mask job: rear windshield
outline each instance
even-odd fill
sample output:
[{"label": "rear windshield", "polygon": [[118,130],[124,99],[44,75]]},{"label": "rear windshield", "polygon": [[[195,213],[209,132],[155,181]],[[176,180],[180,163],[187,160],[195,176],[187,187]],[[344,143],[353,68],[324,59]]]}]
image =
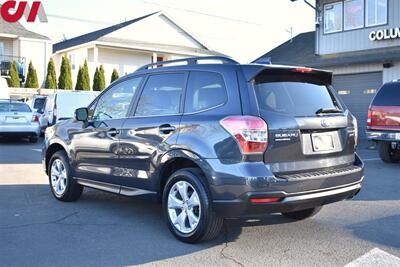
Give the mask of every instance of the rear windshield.
[{"label": "rear windshield", "polygon": [[0,112],[31,112],[31,110],[28,105],[27,105],[23,103],[0,103]]},{"label": "rear windshield", "polygon": [[270,77],[256,80],[255,87],[259,108],[263,110],[286,114],[300,117],[301,116],[315,116],[318,110],[323,109],[340,109],[333,96],[330,92],[327,85],[318,84],[314,81],[291,76],[283,77],[282,76],[278,78]]},{"label": "rear windshield", "polygon": [[35,100],[33,108],[35,108],[33,109],[39,110],[43,108],[45,102],[45,98],[38,98],[36,99]]},{"label": "rear windshield", "polygon": [[391,83],[384,85],[379,91],[373,101],[373,105],[376,106],[400,106],[400,83]]}]

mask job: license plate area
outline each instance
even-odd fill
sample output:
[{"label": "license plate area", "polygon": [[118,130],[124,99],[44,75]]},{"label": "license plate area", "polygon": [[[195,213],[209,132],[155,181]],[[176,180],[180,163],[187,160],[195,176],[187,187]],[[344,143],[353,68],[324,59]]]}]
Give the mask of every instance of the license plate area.
[{"label": "license plate area", "polygon": [[7,118],[6,116],[6,122],[9,123],[26,123],[26,121],[25,117],[11,116],[13,117],[8,116]]},{"label": "license plate area", "polygon": [[311,134],[311,135],[313,151],[316,152],[325,152],[332,151],[335,149],[334,140],[332,133],[315,133]]}]

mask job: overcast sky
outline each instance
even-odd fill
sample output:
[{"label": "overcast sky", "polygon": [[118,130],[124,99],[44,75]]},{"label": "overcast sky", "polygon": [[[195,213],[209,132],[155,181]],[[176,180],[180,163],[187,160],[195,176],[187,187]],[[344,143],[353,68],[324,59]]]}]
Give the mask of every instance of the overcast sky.
[{"label": "overcast sky", "polygon": [[[164,10],[179,24],[186,28],[213,49],[231,56],[244,63],[254,59],[290,38],[289,30],[292,26],[294,36],[302,32],[314,30],[314,11],[301,0],[293,3],[289,0],[249,0],[243,1],[229,0],[114,0],[41,0],[49,19],[49,23],[22,23],[29,29],[49,37],[55,42],[60,41],[64,35],[69,38],[102,28],[156,11]],[[79,20],[75,20],[58,18],[61,17],[78,18]],[[81,20],[92,21],[85,22]]]}]

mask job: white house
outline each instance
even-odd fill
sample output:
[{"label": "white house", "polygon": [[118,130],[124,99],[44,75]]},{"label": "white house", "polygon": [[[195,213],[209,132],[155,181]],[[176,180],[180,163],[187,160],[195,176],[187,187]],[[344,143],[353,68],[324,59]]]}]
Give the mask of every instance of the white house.
[{"label": "white house", "polygon": [[106,28],[80,36],[53,45],[53,56],[57,70],[60,68],[62,56],[67,56],[70,60],[72,71],[73,82],[75,83],[78,70],[80,65],[83,65],[85,59],[88,61],[90,75],[92,80],[96,67],[104,65],[107,85],[110,81],[113,68],[118,71],[120,76],[133,72],[142,65],[165,60],[169,60],[193,56],[223,55],[214,51],[192,34],[172,20],[168,15],[163,12],[156,12]]},{"label": "white house", "polygon": [[28,65],[31,60],[37,71],[39,85],[43,84],[46,76],[47,64],[52,54],[52,44],[49,38],[27,30],[19,23],[8,23],[1,19],[0,20],[0,76],[7,76],[9,67],[13,60],[17,62],[21,80],[26,77]]}]

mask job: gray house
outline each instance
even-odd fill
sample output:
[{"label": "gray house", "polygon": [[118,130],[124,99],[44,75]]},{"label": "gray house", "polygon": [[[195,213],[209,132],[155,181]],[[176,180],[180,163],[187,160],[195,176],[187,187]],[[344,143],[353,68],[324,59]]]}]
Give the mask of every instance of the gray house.
[{"label": "gray house", "polygon": [[360,125],[360,138],[365,137],[365,130],[367,118],[367,110],[372,99],[382,84],[400,78],[400,0],[316,0],[316,24],[315,31],[300,34],[292,40],[281,45],[254,61],[260,62],[268,58],[273,64],[285,64],[307,66],[326,69],[333,71],[334,75],[333,85],[347,105],[357,117]]}]

